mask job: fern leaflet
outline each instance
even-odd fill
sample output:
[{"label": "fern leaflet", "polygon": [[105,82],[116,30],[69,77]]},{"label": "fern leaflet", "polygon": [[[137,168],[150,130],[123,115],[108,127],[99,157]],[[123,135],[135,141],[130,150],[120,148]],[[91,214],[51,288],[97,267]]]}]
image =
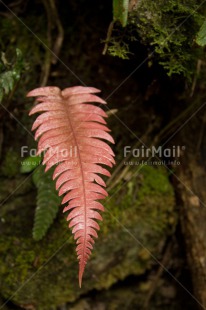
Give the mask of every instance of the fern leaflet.
[{"label": "fern leaflet", "polygon": [[[37,197],[33,230],[33,238],[36,240],[41,240],[45,236],[47,231],[53,222],[56,216],[58,211],[58,207],[61,203],[61,200],[55,188],[55,184],[52,179],[53,169],[45,173],[43,166],[40,165],[42,158],[39,156],[29,156],[23,160],[20,170],[21,173],[29,173],[34,171],[32,175],[32,179],[37,189]],[[49,196],[49,202],[48,199],[48,194]]]},{"label": "fern leaflet", "polygon": [[[59,205],[61,204],[61,200],[57,193],[54,182],[52,179],[52,170],[45,173],[43,166],[39,166],[33,173],[33,181],[37,188],[37,206],[35,212],[35,216],[33,230],[33,238],[36,240],[41,240],[45,235],[47,231],[53,222],[57,214]],[[49,201],[48,199],[49,196]]]}]

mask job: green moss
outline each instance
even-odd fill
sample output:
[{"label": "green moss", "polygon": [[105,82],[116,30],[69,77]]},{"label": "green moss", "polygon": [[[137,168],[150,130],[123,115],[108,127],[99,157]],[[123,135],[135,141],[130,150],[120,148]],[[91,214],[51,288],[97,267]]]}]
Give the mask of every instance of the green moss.
[{"label": "green moss", "polygon": [[14,177],[19,174],[20,162],[20,158],[18,153],[17,155],[17,152],[11,149],[9,149],[6,154],[1,165],[1,174],[2,174],[7,177],[10,178]]},{"label": "green moss", "polygon": [[[76,295],[75,291],[78,285],[77,276],[78,275],[73,240],[65,235],[66,225],[64,231],[62,225],[57,225],[51,232],[49,239],[45,240],[41,243],[32,241],[31,236],[31,231],[29,231],[27,226],[21,229],[18,222],[14,222],[15,230],[15,235],[9,237],[3,236],[0,241],[0,251],[1,255],[0,264],[0,270],[1,278],[0,283],[1,291],[6,299],[16,292],[12,299],[14,303],[20,304],[34,303],[34,305],[38,304],[38,309],[47,309],[48,304],[51,303],[50,299],[53,294],[55,301],[51,302],[57,305],[62,303],[62,299],[66,299],[73,300]],[[22,289],[18,292],[15,291],[22,285]],[[38,297],[37,289],[42,292]],[[73,282],[68,285],[68,278]],[[59,255],[64,248],[64,254]],[[26,232],[23,237],[20,235]],[[56,239],[56,232],[58,236]],[[47,294],[49,290],[50,295]],[[70,266],[72,261],[72,266]],[[34,273],[35,277],[33,278]]]},{"label": "green moss", "polygon": [[129,59],[130,54],[133,54],[130,52],[129,45],[127,43],[121,40],[122,41],[119,41],[114,38],[112,38],[109,45],[108,50],[109,54],[114,57],[118,57],[124,59]]},{"label": "green moss", "polygon": [[[119,279],[123,279],[129,274],[134,274],[138,275],[144,273],[146,269],[150,268],[151,260],[150,252],[156,251],[158,240],[163,240],[165,236],[173,232],[175,228],[177,219],[174,209],[174,194],[173,189],[168,179],[168,175],[165,169],[162,167],[155,168],[150,166],[142,166],[137,176],[125,184],[120,184],[111,192],[107,201],[105,204],[106,208],[106,212],[104,215],[104,222],[101,226],[100,237],[103,241],[102,248],[98,250],[103,253],[94,258],[96,271],[100,273],[100,279],[97,288],[101,288],[102,282],[107,288]],[[104,245],[104,239],[108,239],[108,233],[112,238],[113,243],[110,246],[107,241]],[[102,273],[101,271],[105,269],[105,264],[110,273]],[[114,256],[110,256],[111,251],[115,252]],[[124,244],[124,250],[122,250],[122,244]]]},{"label": "green moss", "polygon": [[160,167],[159,169],[149,166],[145,165],[141,167],[140,173],[143,178],[143,182],[144,186],[141,187],[141,191],[140,191],[138,196],[143,195],[143,197],[148,194],[151,194],[151,192],[155,192],[161,194],[159,195],[163,195],[165,194],[169,196],[173,195],[173,189],[171,185],[168,180],[168,175],[165,170],[165,168]]},{"label": "green moss", "polygon": [[[188,78],[190,78],[196,67],[196,63],[199,57],[203,57],[204,53],[203,48],[195,46],[194,42],[201,26],[204,20],[205,4],[201,5],[201,1],[191,0],[184,1],[174,0],[165,1],[163,0],[154,1],[146,0],[138,1],[137,9],[131,12],[129,16],[127,29],[121,29],[117,24],[110,43],[109,51],[112,50],[111,56],[115,54],[115,46],[117,51],[116,55],[119,56],[118,49],[119,43],[120,41],[122,46],[127,46],[127,56],[130,49],[128,51],[128,42],[136,40],[146,46],[148,51],[148,58],[150,65],[154,62],[158,61],[163,67],[169,76],[176,74],[182,74]],[[133,46],[132,52],[138,53]]]},{"label": "green moss", "polygon": [[[140,220],[140,225],[147,225],[150,230],[154,229],[158,231],[161,230],[163,234],[165,228],[167,230],[168,220],[174,223],[175,221],[173,213],[174,197],[173,189],[168,180],[168,176],[164,168],[156,168],[149,166],[142,166],[138,174],[135,179],[133,178],[128,182],[125,185],[121,184],[110,193],[108,200],[109,209],[110,209],[114,217],[118,218],[120,222],[126,223],[129,225],[131,217],[139,223]],[[114,228],[120,224],[114,218],[110,220]],[[107,213],[105,216],[108,217]]]},{"label": "green moss", "polygon": [[[174,209],[174,194],[166,173],[164,169],[158,169],[148,166],[143,166],[138,175],[122,187],[122,183],[110,193],[110,197],[105,204],[107,211],[103,215],[104,221],[101,225],[101,230],[85,272],[82,289],[78,289],[78,264],[75,251],[75,244],[64,218],[61,214],[43,240],[39,242],[32,241],[32,227],[35,205],[35,200],[30,195],[24,196],[24,202],[19,196],[8,204],[8,210],[4,207],[4,220],[1,225],[0,248],[0,284],[1,294],[6,298],[13,294],[18,288],[22,287],[12,298],[12,302],[23,305],[29,303],[41,310],[51,309],[47,306],[51,304],[55,306],[63,303],[76,300],[79,296],[93,289],[100,289],[109,287],[120,279],[123,279],[129,275],[134,274],[138,275],[143,274],[152,266],[153,261],[148,250],[157,256],[167,235],[171,233],[171,227],[170,218],[175,218]],[[11,235],[10,223],[15,234]],[[15,205],[14,209],[9,205]]]}]

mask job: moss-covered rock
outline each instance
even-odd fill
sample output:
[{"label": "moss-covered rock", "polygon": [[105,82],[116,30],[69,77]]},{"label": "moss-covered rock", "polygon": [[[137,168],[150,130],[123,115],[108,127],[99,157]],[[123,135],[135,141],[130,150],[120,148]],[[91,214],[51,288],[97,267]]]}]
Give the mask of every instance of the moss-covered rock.
[{"label": "moss-covered rock", "polygon": [[[124,59],[129,58],[139,53],[139,41],[146,47],[148,55],[148,65],[150,66],[154,63],[158,62],[165,70],[169,76],[176,74],[182,74],[189,79],[196,69],[196,64],[198,59],[204,56],[204,50],[195,43],[196,38],[205,19],[205,4],[200,1],[192,0],[181,1],[177,0],[170,0],[166,1],[162,0],[155,1],[145,0],[138,0],[136,6],[132,7],[129,14],[128,23],[126,30],[116,23],[115,30],[111,39],[108,50],[111,55],[120,57]],[[134,42],[137,42],[136,47]]]},{"label": "moss-covered rock", "polygon": [[139,275],[145,273],[154,263],[150,253],[159,257],[167,235],[171,233],[175,224],[174,201],[174,194],[166,173],[164,169],[156,169],[145,165],[140,171],[138,176],[123,186],[121,184],[110,193],[110,197],[105,204],[107,211],[104,215],[104,220],[91,258],[86,269],[82,290],[78,286],[78,264],[76,258],[74,241],[67,227],[65,220],[61,214],[57,219],[46,237],[40,242],[32,241],[32,228],[35,205],[35,200],[29,193],[23,197],[18,196],[3,207],[4,213],[0,229],[0,290],[3,298],[9,298],[12,294],[12,301],[25,308],[28,304],[33,305],[35,309],[52,309],[51,305],[55,306],[67,302],[76,300],[82,294],[92,289],[99,289],[108,288],[120,279],[132,274]]},{"label": "moss-covered rock", "polygon": [[149,296],[150,296],[152,285],[154,285],[154,280],[152,279],[145,278],[141,280],[136,277],[129,277],[120,285],[122,286],[115,285],[110,289],[99,292],[95,292],[92,297],[88,296],[84,296],[74,303],[69,303],[66,309],[71,310],[89,310],[93,309],[98,310],[116,310],[123,309],[127,310],[142,309],[147,309],[154,310],[158,309],[165,310],[181,310],[183,309],[192,310],[196,309],[195,305],[191,304],[189,300],[185,298],[184,293],[181,300],[177,298],[178,292],[178,288],[171,284],[171,279],[158,279],[158,281],[155,281],[156,289],[155,294],[148,304],[147,301]]}]

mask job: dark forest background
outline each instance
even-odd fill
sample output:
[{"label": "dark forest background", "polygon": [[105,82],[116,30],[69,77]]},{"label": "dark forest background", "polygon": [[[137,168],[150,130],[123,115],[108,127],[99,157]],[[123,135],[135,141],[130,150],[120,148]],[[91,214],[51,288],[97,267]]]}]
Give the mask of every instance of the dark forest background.
[{"label": "dark forest background", "polygon": [[[120,6],[118,14],[113,11],[112,1],[90,1],[20,0],[16,1],[0,1],[0,205],[0,309],[80,310],[149,309],[186,309],[206,309],[206,190],[206,142],[205,138],[206,70],[205,54],[206,34],[206,1],[185,0],[155,1],[144,0],[134,1],[113,1]],[[75,256],[75,244],[72,238],[54,190],[49,174],[45,174],[39,165],[40,157],[30,157],[30,150],[36,148],[31,129],[34,118],[27,116],[34,102],[25,96],[31,89],[48,85],[63,88],[78,85],[92,86],[101,89],[101,95],[108,103],[108,123],[116,143],[113,148],[117,163],[108,182],[109,197],[105,203],[106,210],[94,251],[86,269],[82,289],[78,288],[78,263]],[[135,158],[131,151],[125,159],[124,150],[127,145],[132,149],[151,148],[174,149],[179,148],[180,152],[173,155]],[[128,12],[121,6],[127,2]],[[122,20],[127,17],[126,25]]]}]

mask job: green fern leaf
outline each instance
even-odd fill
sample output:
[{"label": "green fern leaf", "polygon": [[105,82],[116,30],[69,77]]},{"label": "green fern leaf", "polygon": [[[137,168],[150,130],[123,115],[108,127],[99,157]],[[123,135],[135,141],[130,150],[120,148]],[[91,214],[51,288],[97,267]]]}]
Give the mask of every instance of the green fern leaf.
[{"label": "green fern leaf", "polygon": [[127,25],[128,13],[129,0],[113,0],[113,20],[115,21],[119,21],[122,25],[124,28]]},{"label": "green fern leaf", "polygon": [[14,84],[13,72],[12,71],[8,71],[3,73],[0,75],[0,80],[1,86],[4,90],[5,94],[8,94],[10,90],[11,91],[12,91]]},{"label": "green fern leaf", "polygon": [[25,158],[21,163],[20,172],[23,173],[29,173],[33,171],[38,165],[40,165],[42,158],[41,160],[41,156],[32,156]]},{"label": "green fern leaf", "polygon": [[53,222],[56,216],[58,211],[58,207],[61,203],[61,200],[55,188],[55,184],[52,180],[53,171],[52,170],[45,173],[43,166],[39,166],[33,173],[33,180],[38,190],[37,195],[37,206],[35,212],[35,216],[33,230],[33,238],[36,240],[41,240],[45,235],[47,231]]},{"label": "green fern leaf", "polygon": [[1,52],[0,67],[0,103],[2,100],[4,95],[8,95],[12,91],[19,80],[24,69],[26,69],[25,63],[24,63],[21,51],[18,49],[16,49],[16,55],[15,60],[12,60],[11,63],[7,61],[5,54],[6,53]]},{"label": "green fern leaf", "polygon": [[206,20],[205,20],[200,29],[197,35],[196,42],[199,46],[205,46],[206,44]]}]

